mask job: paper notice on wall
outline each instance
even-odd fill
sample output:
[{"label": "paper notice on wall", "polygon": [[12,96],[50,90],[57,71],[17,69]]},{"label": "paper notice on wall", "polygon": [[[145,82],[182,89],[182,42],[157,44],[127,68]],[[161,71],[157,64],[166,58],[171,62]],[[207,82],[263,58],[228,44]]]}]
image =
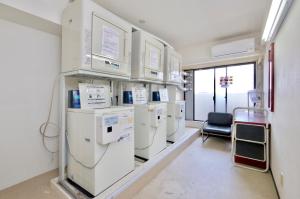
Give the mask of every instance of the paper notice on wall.
[{"label": "paper notice on wall", "polygon": [[101,54],[104,56],[117,60],[119,57],[119,51],[120,47],[119,42],[119,36],[120,36],[118,32],[112,28],[107,26],[103,26],[102,37],[102,43]]},{"label": "paper notice on wall", "polygon": [[168,90],[166,89],[159,89],[160,101],[163,102],[168,102],[169,101],[168,94]]},{"label": "paper notice on wall", "polygon": [[133,89],[132,87],[133,100],[133,104],[146,104],[147,102],[147,100],[146,89],[142,87],[134,87]]},{"label": "paper notice on wall", "polygon": [[153,47],[151,47],[150,50],[150,66],[151,68],[155,68],[158,69],[159,67],[160,57],[160,53],[158,49]]}]

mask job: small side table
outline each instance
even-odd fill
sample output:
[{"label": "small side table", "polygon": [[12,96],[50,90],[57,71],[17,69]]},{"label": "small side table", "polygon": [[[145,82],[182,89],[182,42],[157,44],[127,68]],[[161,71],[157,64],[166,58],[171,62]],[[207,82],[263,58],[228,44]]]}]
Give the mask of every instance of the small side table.
[{"label": "small side table", "polygon": [[265,172],[269,171],[269,135],[270,125],[268,121],[268,110],[264,109],[251,108],[245,107],[238,107],[234,109],[233,117],[232,153],[234,165],[258,171]]}]

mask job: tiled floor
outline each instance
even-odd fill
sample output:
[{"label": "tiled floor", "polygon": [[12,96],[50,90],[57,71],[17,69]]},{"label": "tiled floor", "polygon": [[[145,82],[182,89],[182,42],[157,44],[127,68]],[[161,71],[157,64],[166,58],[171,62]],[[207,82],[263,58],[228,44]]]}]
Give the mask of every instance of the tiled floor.
[{"label": "tiled floor", "polygon": [[[240,168],[234,167],[231,162],[230,149],[231,145],[229,141],[225,141],[220,138],[209,138],[205,144],[202,144],[200,137],[190,146],[184,151],[154,179],[135,196],[132,198],[137,199],[199,199],[203,198],[208,199],[277,199],[276,191],[271,177],[270,173],[262,173]],[[57,171],[53,171],[30,180],[0,192],[0,199],[19,199],[23,198],[36,199],[58,199],[59,197],[50,187],[50,180],[58,175]]]}]

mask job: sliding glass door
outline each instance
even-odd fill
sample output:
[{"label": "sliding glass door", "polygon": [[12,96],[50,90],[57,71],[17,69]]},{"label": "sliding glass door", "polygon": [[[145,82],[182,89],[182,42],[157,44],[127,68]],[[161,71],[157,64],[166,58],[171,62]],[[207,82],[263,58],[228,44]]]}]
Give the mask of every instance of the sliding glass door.
[{"label": "sliding glass door", "polygon": [[226,112],[226,89],[220,86],[219,81],[222,78],[226,76],[226,67],[222,67],[220,68],[215,68],[215,103],[215,112]]},{"label": "sliding glass door", "polygon": [[233,109],[236,107],[247,107],[248,105],[247,101],[248,97],[248,91],[254,89],[254,83],[255,85],[254,76],[254,64],[248,64],[246,65],[239,65],[227,67],[227,76],[229,76],[233,77],[233,82],[227,89],[227,112],[229,113],[233,113]]},{"label": "sliding glass door", "polygon": [[214,99],[213,101],[214,95],[214,69],[207,69],[205,70],[199,70],[195,71],[194,76],[194,120],[202,120],[207,117],[207,113],[214,111]]},{"label": "sliding glass door", "polygon": [[255,87],[255,63],[248,63],[250,64],[231,65],[219,67],[215,67],[207,69],[203,69],[195,70],[194,73],[194,120],[206,120],[208,112],[223,112],[232,113],[235,107],[243,107],[247,106],[247,94],[249,90],[253,90]]}]

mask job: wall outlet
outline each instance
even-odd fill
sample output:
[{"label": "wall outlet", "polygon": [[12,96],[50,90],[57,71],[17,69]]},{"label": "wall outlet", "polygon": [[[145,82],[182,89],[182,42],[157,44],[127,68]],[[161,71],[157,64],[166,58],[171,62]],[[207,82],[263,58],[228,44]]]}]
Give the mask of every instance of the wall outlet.
[{"label": "wall outlet", "polygon": [[284,184],[284,174],[281,170],[280,175],[280,185],[283,186]]}]

